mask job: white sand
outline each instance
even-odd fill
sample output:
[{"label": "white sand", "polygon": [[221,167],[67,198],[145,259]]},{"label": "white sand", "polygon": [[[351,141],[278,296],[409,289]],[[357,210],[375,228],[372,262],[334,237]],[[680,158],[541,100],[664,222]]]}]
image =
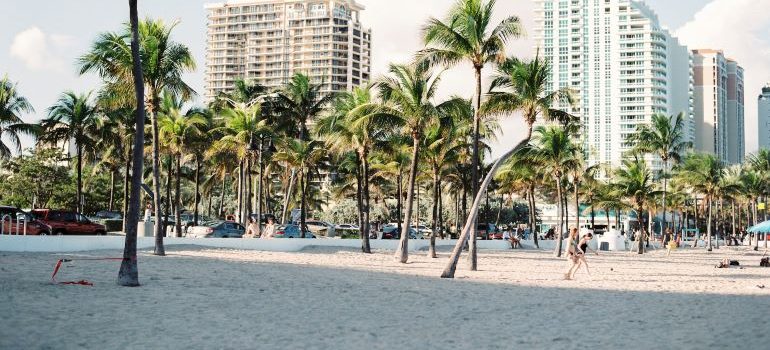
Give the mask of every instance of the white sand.
[{"label": "white sand", "polygon": [[[767,349],[770,343],[770,269],[758,268],[760,254],[741,248],[724,248],[709,254],[702,250],[680,250],[667,259],[661,250],[641,257],[621,252],[588,257],[594,278],[590,282],[582,269],[574,282],[561,280],[566,263],[547,252],[525,251],[481,252],[478,272],[469,272],[463,257],[455,280],[437,279],[449,254],[443,251],[439,259],[426,259],[424,252],[410,257],[411,263],[404,265],[394,262],[391,251],[368,255],[330,248],[316,248],[297,253],[277,253],[173,247],[166,258],[155,257],[144,251],[140,256],[140,288],[125,288],[114,285],[119,262],[77,261],[65,264],[58,280],[88,279],[96,284],[92,287],[51,285],[49,278],[56,259],[63,257],[120,256],[118,251],[104,251],[70,255],[31,253],[0,253],[0,349],[56,349],[79,348],[102,349],[440,349],[454,348],[499,349],[527,348],[688,349]],[[712,266],[725,257],[740,260],[746,269],[716,269]]]}]

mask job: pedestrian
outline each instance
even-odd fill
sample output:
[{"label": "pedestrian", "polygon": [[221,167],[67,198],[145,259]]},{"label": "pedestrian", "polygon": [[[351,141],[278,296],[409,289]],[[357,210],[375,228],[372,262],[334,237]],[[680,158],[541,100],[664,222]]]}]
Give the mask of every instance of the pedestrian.
[{"label": "pedestrian", "polygon": [[571,228],[568,236],[567,241],[566,257],[568,262],[569,268],[564,275],[564,280],[571,280],[574,274],[573,269],[576,271],[578,266],[578,255],[581,254],[578,248],[578,232],[577,228]]},{"label": "pedestrian", "polygon": [[268,220],[262,233],[261,239],[270,239],[274,238],[275,234],[275,227],[274,220],[272,217],[268,217]]},{"label": "pedestrian", "polygon": [[591,233],[586,233],[581,239],[578,244],[577,265],[574,269],[569,279],[574,279],[574,274],[576,273],[580,266],[584,266],[589,279],[591,279],[591,274],[590,274],[587,262],[586,257],[588,250],[592,250],[596,256],[599,253],[595,251],[589,247],[589,242],[592,240],[593,236]]},{"label": "pedestrian", "polygon": [[259,233],[258,224],[254,218],[250,217],[249,219],[249,223],[244,238],[259,238]]},{"label": "pedestrian", "polygon": [[144,220],[145,222],[149,222],[151,220],[152,214],[152,207],[151,203],[147,202],[146,207],[144,213]]}]

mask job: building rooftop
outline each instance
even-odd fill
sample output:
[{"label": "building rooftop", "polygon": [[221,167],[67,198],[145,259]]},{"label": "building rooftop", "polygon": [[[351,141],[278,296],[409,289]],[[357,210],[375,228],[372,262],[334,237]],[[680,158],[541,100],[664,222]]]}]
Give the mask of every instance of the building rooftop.
[{"label": "building rooftop", "polygon": [[[208,3],[203,6],[207,9],[216,8],[227,6],[254,5],[260,4],[279,3],[305,3],[311,0],[227,0],[227,1],[215,3]],[[359,10],[365,10],[365,6],[359,3],[355,0],[336,0],[338,1],[346,3],[353,8]]]}]

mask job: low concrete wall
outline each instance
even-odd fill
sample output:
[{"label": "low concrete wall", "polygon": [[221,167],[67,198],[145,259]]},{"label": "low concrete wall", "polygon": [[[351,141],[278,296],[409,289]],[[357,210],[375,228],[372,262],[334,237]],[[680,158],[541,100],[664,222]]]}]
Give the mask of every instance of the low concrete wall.
[{"label": "low concrete wall", "polygon": [[[57,253],[102,250],[118,250],[123,249],[125,237],[119,236],[16,236],[2,235],[0,239],[0,251],[11,252],[48,252]],[[219,239],[213,238],[201,239],[165,237],[164,242],[165,246],[182,245],[191,245],[204,247],[286,252],[296,252],[308,247],[319,247],[361,248],[361,240],[323,239],[274,239],[270,240],[256,239]],[[509,242],[497,240],[495,241],[478,241],[478,249],[499,250],[511,249]],[[372,249],[389,250],[395,250],[398,246],[398,240],[370,240]],[[427,249],[430,240],[409,240],[409,251]],[[154,247],[154,237],[138,237],[137,245],[140,250]],[[452,247],[456,244],[456,240],[436,240],[437,247]]]}]

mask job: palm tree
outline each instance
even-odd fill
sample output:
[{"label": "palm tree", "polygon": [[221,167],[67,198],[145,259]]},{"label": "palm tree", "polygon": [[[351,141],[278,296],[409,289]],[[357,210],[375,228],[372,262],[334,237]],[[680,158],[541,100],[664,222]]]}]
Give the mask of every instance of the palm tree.
[{"label": "palm tree", "polygon": [[[195,70],[195,63],[189,48],[171,40],[171,33],[178,22],[167,25],[162,21],[149,19],[138,23],[139,56],[143,72],[143,83],[147,91],[147,99],[148,111],[151,116],[152,136],[152,163],[155,218],[161,218],[160,185],[160,167],[158,117],[161,100],[161,93],[166,90],[187,99],[195,93],[182,79],[183,73]],[[132,62],[136,61],[129,53],[131,34],[128,27],[121,33],[104,33],[100,34],[89,52],[79,59],[80,73],[97,72],[106,82],[109,89],[124,92],[134,89],[131,85]],[[163,234],[160,219],[155,219],[155,237]]]},{"label": "palm tree", "polygon": [[90,157],[94,152],[93,146],[96,145],[99,126],[99,113],[95,105],[90,100],[91,93],[78,95],[73,92],[66,92],[61,95],[56,103],[48,109],[48,117],[40,122],[42,132],[38,138],[40,142],[53,144],[74,142],[76,154],[77,190],[77,205],[75,211],[83,212],[82,175],[83,160],[84,156]]},{"label": "palm tree", "polygon": [[[546,91],[551,66],[537,55],[532,61],[526,62],[510,58],[499,67],[493,79],[487,101],[481,108],[482,114],[491,116],[502,115],[507,115],[520,111],[523,115],[527,130],[525,138],[496,161],[483,181],[474,201],[462,233],[458,242],[455,246],[446,267],[442,273],[442,278],[453,278],[462,248],[463,244],[475,222],[479,206],[481,202],[481,193],[485,191],[489,183],[499,167],[516,152],[530,142],[534,123],[540,118],[550,122],[556,120],[564,124],[571,123],[576,118],[567,112],[552,107],[562,100],[572,105],[573,101],[571,92],[565,88],[551,92]],[[474,268],[475,240],[475,234],[473,234],[470,241],[473,245],[470,250],[472,268]]]},{"label": "palm tree", "polygon": [[[182,204],[180,200],[181,186],[181,163],[185,156],[185,152],[191,147],[191,138],[201,133],[199,128],[204,127],[209,124],[203,112],[196,109],[191,109],[186,112],[182,113],[183,101],[169,92],[164,91],[158,117],[159,136],[164,142],[171,152],[175,162],[175,195],[174,199],[175,219],[175,230],[177,237],[181,237],[182,232],[181,225],[181,210]],[[160,254],[164,256],[164,252]]]},{"label": "palm tree", "polygon": [[135,131],[132,164],[131,190],[123,257],[118,276],[118,284],[122,286],[139,286],[137,256],[137,234],[140,204],[141,188],[140,190],[143,162],[144,127],[141,127],[145,122],[144,81],[142,66],[140,62],[140,41],[139,43],[137,0],[129,0],[130,16],[131,42],[130,47],[134,88],[136,104],[134,127]]},{"label": "palm tree", "polygon": [[[14,147],[17,152],[21,152],[20,134],[31,135],[35,134],[35,127],[22,121],[20,114],[34,112],[33,107],[25,97],[19,95],[16,85],[10,82],[6,75],[0,81],[0,159],[10,158],[12,154],[11,146]],[[2,141],[2,137],[6,137],[10,140],[11,148]]]},{"label": "palm tree", "polygon": [[714,154],[693,153],[686,157],[678,175],[696,192],[705,195],[707,210],[707,245],[708,251],[712,251],[712,241],[711,237],[712,227],[712,212],[713,202],[719,195],[722,190],[725,166]]},{"label": "palm tree", "polygon": [[371,86],[353,88],[353,92],[343,93],[337,100],[333,113],[319,122],[319,133],[326,136],[326,143],[339,152],[343,153],[352,149],[356,151],[359,165],[362,191],[361,206],[360,211],[363,223],[360,227],[360,232],[362,239],[362,250],[366,253],[372,253],[369,246],[370,222],[370,189],[371,171],[369,159],[372,150],[387,141],[388,137],[399,125],[400,119],[383,112],[381,106],[373,99]]},{"label": "palm tree", "polygon": [[548,126],[546,127],[538,127],[535,131],[536,135],[529,155],[544,169],[546,173],[551,174],[555,183],[557,194],[557,208],[558,212],[557,227],[557,243],[554,253],[557,257],[561,256],[562,250],[563,228],[567,223],[567,219],[563,214],[564,209],[563,206],[566,196],[563,184],[564,178],[575,164],[576,157],[581,156],[577,147],[572,141],[570,136],[565,129],[559,126]]},{"label": "palm tree", "polygon": [[[650,172],[645,161],[637,156],[632,159],[626,159],[622,161],[622,166],[614,171],[613,181],[611,185],[612,191],[612,196],[618,198],[623,198],[622,204],[635,210],[640,226],[640,232],[646,231],[646,227],[643,223],[644,210],[649,196],[657,193],[654,190],[655,186]],[[642,234],[637,238],[638,242],[638,254],[644,254],[644,248]]]},{"label": "palm tree", "polygon": [[660,175],[663,179],[662,209],[663,213],[663,228],[667,227],[666,199],[668,186],[668,182],[669,162],[678,163],[684,151],[692,146],[691,142],[685,141],[684,118],[683,113],[670,117],[660,114],[653,115],[650,125],[639,125],[636,133],[630,134],[629,141],[636,144],[637,151],[654,154],[662,160],[663,164],[663,168]]},{"label": "palm tree", "polygon": [[[471,179],[472,183],[472,195],[475,196],[479,190],[479,181],[480,153],[479,148],[481,123],[482,71],[485,65],[502,63],[505,59],[505,46],[508,41],[522,36],[524,31],[517,16],[509,16],[491,29],[494,8],[496,1],[470,0],[457,0],[451,8],[444,21],[432,17],[423,28],[423,38],[426,48],[417,53],[417,60],[433,65],[455,66],[463,62],[470,63],[473,67],[475,78],[474,112]],[[471,239],[471,269],[476,270],[475,224],[473,224]]]},{"label": "palm tree", "polygon": [[381,97],[387,105],[384,111],[401,118],[405,133],[412,137],[412,152],[407,193],[407,198],[399,246],[394,257],[402,263],[406,263],[408,259],[408,243],[414,195],[420,158],[420,144],[423,133],[427,126],[438,122],[441,115],[457,101],[451,100],[438,105],[433,103],[440,80],[440,74],[433,74],[427,65],[399,65],[391,64],[389,70],[389,76],[382,77],[378,85]]},{"label": "palm tree", "polygon": [[[287,84],[270,99],[269,105],[277,116],[281,116],[275,128],[284,131],[290,137],[296,137],[303,141],[307,141],[309,136],[307,124],[321,115],[334,100],[334,94],[322,92],[323,84],[313,84],[307,75],[300,73],[296,73]],[[286,222],[288,203],[294,184],[295,168],[292,172],[288,186],[285,190],[284,207],[282,215],[282,222]]]},{"label": "palm tree", "polygon": [[307,196],[310,186],[309,181],[310,177],[309,175],[314,167],[325,157],[326,151],[319,141],[302,141],[298,139],[288,139],[282,147],[273,157],[278,161],[284,162],[289,166],[297,170],[299,174],[300,198],[300,224],[301,238],[305,238],[305,233],[307,229],[306,223],[307,203]]}]

